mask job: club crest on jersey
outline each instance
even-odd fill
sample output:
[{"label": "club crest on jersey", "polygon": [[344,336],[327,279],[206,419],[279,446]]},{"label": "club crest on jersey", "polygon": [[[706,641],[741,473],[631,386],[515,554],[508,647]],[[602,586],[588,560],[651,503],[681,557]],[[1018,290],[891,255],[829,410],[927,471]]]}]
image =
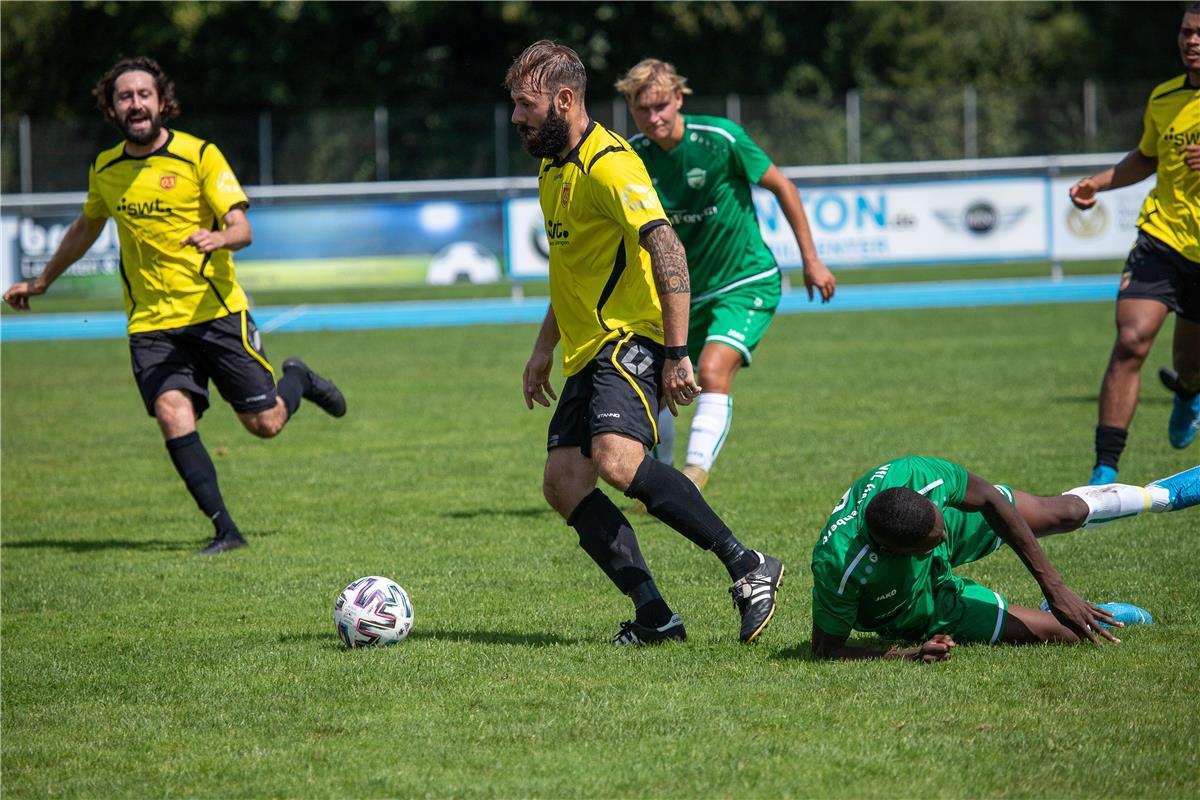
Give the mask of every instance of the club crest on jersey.
[{"label": "club crest on jersey", "polygon": [[561,200],[561,204],[563,208],[567,208],[569,204],[571,193],[571,182],[564,182],[562,187],[560,196]]},{"label": "club crest on jersey", "polygon": [[705,184],[706,180],[706,170],[699,168],[693,168],[686,173],[687,184],[694,189],[702,188]]},{"label": "club crest on jersey", "polygon": [[160,177],[160,187],[164,190],[170,190],[174,188],[176,184],[176,180],[177,176],[174,174],[167,174]]}]

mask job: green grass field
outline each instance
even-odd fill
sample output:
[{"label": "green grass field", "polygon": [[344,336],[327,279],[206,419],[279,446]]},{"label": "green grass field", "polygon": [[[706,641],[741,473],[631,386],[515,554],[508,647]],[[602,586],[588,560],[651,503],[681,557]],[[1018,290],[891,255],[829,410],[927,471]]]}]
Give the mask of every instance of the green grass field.
[{"label": "green grass field", "polygon": [[[737,418],[708,490],[708,498],[745,542],[782,557],[789,569],[776,619],[754,647],[741,646],[721,564],[657,522],[635,518],[644,551],[667,598],[686,618],[687,644],[631,652],[605,643],[630,611],[540,497],[546,410],[525,410],[518,380],[536,330],[530,326],[270,335],[267,349],[277,362],[295,352],[339,381],[351,403],[348,417],[334,421],[307,405],[276,441],[254,440],[219,401],[200,424],[232,512],[251,540],[251,547],[210,560],[193,556],[208,528],[174,473],[154,423],[141,410],[123,341],[5,344],[2,349],[2,778],[5,797],[493,797],[498,798],[695,797],[1194,797],[1200,794],[1196,554],[1200,511],[1148,516],[1044,541],[1070,586],[1093,600],[1125,599],[1152,611],[1156,625],[1125,631],[1121,646],[960,647],[949,664],[823,663],[810,660],[810,550],[821,524],[852,479],[888,457],[917,452],[955,459],[984,476],[1035,492],[1056,493],[1085,481],[1091,466],[1096,391],[1111,341],[1111,304],[781,316],[737,386]],[[367,573],[391,576],[410,590],[417,612],[414,634],[400,647],[346,652],[332,631],[331,604],[344,584]],[[1170,400],[1148,371],[1121,476],[1141,483],[1196,463],[1200,450],[1172,451],[1164,435]],[[1003,551],[962,571],[1021,604],[1037,605],[1039,590],[1011,553]],[[1169,328],[1148,363],[1169,363]]]}]

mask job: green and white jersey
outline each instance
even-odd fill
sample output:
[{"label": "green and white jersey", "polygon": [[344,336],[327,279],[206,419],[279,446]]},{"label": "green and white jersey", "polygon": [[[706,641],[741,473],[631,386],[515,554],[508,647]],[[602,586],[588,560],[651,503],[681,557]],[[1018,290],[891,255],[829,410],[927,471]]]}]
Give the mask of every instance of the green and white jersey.
[{"label": "green and white jersey", "polygon": [[876,552],[866,534],[865,511],[871,499],[883,490],[902,486],[918,492],[943,509],[960,504],[965,495],[968,473],[964,467],[945,460],[930,457],[908,456],[883,464],[859,478],[837,503],[813,550],[813,622],[830,636],[848,636],[852,629],[891,633],[924,628],[934,613],[934,589],[945,581],[953,580],[951,554],[956,543],[949,539],[922,557],[887,557]]},{"label": "green and white jersey", "polygon": [[685,116],[684,138],[668,152],[640,133],[628,141],[644,162],[670,221],[686,249],[693,302],[756,280],[780,280],[776,260],[762,238],[750,190],[772,165],[767,155],[738,125],[721,117]]}]

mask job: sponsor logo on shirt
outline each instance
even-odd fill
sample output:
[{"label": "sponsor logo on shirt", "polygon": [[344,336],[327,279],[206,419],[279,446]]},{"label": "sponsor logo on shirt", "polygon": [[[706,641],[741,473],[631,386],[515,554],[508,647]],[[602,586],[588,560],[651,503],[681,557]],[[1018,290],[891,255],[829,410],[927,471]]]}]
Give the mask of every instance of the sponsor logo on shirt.
[{"label": "sponsor logo on shirt", "polygon": [[698,212],[692,212],[680,210],[673,210],[668,212],[668,218],[673,227],[682,224],[693,224],[702,222],[707,218],[716,216],[719,208],[715,205],[711,205]]},{"label": "sponsor logo on shirt", "polygon": [[116,208],[117,212],[131,218],[165,216],[173,212],[172,208],[163,204],[161,199],[139,203],[131,201],[126,198],[121,198]]},{"label": "sponsor logo on shirt", "polygon": [[562,222],[555,220],[546,222],[546,234],[548,242],[551,247],[560,246],[569,244],[570,233]]}]

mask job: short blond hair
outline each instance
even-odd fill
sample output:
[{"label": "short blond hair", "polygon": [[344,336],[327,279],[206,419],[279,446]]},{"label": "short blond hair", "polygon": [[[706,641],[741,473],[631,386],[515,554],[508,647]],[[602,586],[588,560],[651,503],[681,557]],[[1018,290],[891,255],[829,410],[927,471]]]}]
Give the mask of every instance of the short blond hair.
[{"label": "short blond hair", "polygon": [[686,95],[692,94],[692,90],[686,86],[687,79],[678,74],[673,64],[656,59],[644,59],[635,65],[615,83],[615,89],[629,101],[634,101],[643,90],[650,87],[673,93],[677,90]]}]

